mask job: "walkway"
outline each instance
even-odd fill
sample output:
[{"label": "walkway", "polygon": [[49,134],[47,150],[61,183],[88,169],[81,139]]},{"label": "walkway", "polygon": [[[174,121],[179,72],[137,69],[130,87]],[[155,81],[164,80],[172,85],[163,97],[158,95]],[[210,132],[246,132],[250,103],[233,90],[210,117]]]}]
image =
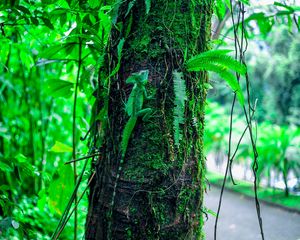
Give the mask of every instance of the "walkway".
[{"label": "walkway", "polygon": [[[224,191],[222,206],[218,225],[217,240],[261,240],[255,206],[254,200],[244,197],[241,194]],[[265,240],[300,240],[300,214],[290,212],[261,203],[261,211],[265,235]],[[218,204],[220,192],[220,189],[214,186],[211,186],[211,190],[205,195],[205,207],[216,212]],[[209,218],[205,225],[206,239],[209,240],[213,240],[214,232],[214,226],[215,216],[208,214]]]}]

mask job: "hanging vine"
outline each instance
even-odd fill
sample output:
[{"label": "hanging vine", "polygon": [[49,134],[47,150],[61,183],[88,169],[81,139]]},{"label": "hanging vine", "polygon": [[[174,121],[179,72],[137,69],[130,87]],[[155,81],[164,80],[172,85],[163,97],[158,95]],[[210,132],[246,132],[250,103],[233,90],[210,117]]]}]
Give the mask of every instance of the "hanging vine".
[{"label": "hanging vine", "polygon": [[[221,190],[218,206],[214,229],[214,240],[218,239],[217,238],[217,230],[219,217],[222,203],[223,195],[227,178],[229,173],[233,184],[236,185],[233,177],[232,170],[232,166],[234,158],[237,152],[241,142],[247,131],[248,131],[251,142],[253,153],[253,160],[252,169],[254,177],[254,190],[256,209],[257,215],[261,237],[264,240],[264,234],[261,214],[260,205],[258,198],[257,189],[257,182],[258,160],[258,154],[256,144],[256,137],[252,131],[257,131],[253,125],[253,119],[256,107],[256,101],[254,104],[251,102],[250,83],[248,72],[246,71],[245,75],[247,98],[247,104],[243,105],[242,106],[246,122],[247,125],[240,138],[233,154],[232,154],[232,143],[233,121],[233,113],[237,97],[237,93],[235,93],[233,99],[231,108],[230,119],[230,126],[228,144],[228,148],[227,161],[226,168]],[[243,2],[239,1],[236,6],[237,6],[237,22],[235,22],[234,13],[234,8],[232,0],[230,0],[230,6],[231,18],[233,26],[235,46],[235,59],[242,63],[246,68],[245,54],[247,50],[248,44],[244,22],[245,18],[245,6]],[[240,82],[241,76],[238,72],[236,75],[238,82]]]}]

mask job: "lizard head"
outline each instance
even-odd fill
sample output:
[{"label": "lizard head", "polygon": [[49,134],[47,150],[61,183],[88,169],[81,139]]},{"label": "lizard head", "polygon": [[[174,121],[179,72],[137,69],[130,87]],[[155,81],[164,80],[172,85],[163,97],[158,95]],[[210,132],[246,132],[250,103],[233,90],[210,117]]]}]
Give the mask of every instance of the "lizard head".
[{"label": "lizard head", "polygon": [[137,73],[133,73],[128,79],[127,77],[126,83],[129,84],[133,84],[142,85],[140,86],[146,85],[146,84],[148,81],[148,77],[149,71],[147,70],[143,70]]}]

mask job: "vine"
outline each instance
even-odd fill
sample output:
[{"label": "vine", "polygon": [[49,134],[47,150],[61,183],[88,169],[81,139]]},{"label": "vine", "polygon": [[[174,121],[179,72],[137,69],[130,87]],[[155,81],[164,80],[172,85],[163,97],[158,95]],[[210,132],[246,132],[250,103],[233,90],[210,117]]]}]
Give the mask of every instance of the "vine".
[{"label": "vine", "polygon": [[[251,142],[253,153],[253,163],[252,167],[254,178],[254,188],[255,200],[257,216],[259,224],[260,232],[262,240],[264,240],[264,234],[261,214],[260,209],[260,204],[258,199],[257,188],[258,155],[256,145],[256,141],[255,137],[253,133],[253,117],[255,112],[256,102],[253,107],[251,101],[250,86],[250,82],[247,70],[245,74],[247,97],[247,105],[242,106],[247,125],[239,140],[235,151],[231,157],[232,143],[233,121],[233,113],[237,97],[237,93],[234,94],[233,100],[231,108],[230,119],[229,141],[228,146],[227,164],[221,190],[218,206],[214,229],[214,240],[218,239],[217,238],[217,230],[222,201],[224,191],[227,178],[229,172],[233,184],[236,185],[232,173],[232,166],[234,158],[238,150],[240,144],[248,129]],[[247,50],[248,44],[247,38],[245,34],[245,27],[244,23],[245,17],[245,7],[243,2],[239,1],[237,5],[238,7],[238,18],[237,23],[235,23],[234,16],[234,9],[233,5],[232,0],[230,0],[230,6],[231,18],[233,26],[234,33],[235,47],[235,58],[241,62],[246,68],[247,66],[245,60],[245,54]],[[237,80],[240,81],[241,76],[238,72],[236,75]],[[239,37],[239,29],[238,29],[241,24],[240,40]]]}]

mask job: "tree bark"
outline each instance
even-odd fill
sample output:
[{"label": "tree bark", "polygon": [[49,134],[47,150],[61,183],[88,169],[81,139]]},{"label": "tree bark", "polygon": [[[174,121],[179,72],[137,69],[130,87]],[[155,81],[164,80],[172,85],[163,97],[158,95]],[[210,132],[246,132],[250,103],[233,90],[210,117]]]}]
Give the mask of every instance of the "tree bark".
[{"label": "tree bark", "polygon": [[[86,225],[86,239],[108,239],[108,215],[119,162],[121,157],[120,145],[122,137],[122,132],[128,119],[124,110],[124,105],[131,91],[132,86],[125,84],[126,79],[133,73],[143,70],[149,70],[149,82],[147,86],[149,94],[156,92],[154,99],[145,102],[144,107],[152,108],[154,114],[147,122],[139,118],[131,136],[126,155],[125,160],[118,184],[112,216],[112,239],[203,239],[203,199],[205,167],[205,160],[203,150],[204,109],[206,94],[207,74],[191,74],[185,71],[184,64],[185,60],[209,48],[212,7],[212,0],[199,1],[187,0],[168,1],[162,0],[151,1],[152,5],[149,14],[145,14],[145,0],[137,0],[131,11],[127,16],[128,2],[120,6],[117,25],[120,31],[112,30],[109,47],[107,52],[110,70],[117,63],[117,46],[120,39],[125,38],[121,67],[117,74],[111,80],[108,111],[108,122],[103,143],[101,147],[101,157],[93,166],[97,174],[91,183],[89,198],[89,210]],[[179,147],[174,144],[174,133],[173,129],[174,111],[173,71],[183,72],[186,83],[187,95],[184,124],[181,126],[183,134]],[[130,25],[132,20],[132,25],[129,35],[125,37]]]}]

